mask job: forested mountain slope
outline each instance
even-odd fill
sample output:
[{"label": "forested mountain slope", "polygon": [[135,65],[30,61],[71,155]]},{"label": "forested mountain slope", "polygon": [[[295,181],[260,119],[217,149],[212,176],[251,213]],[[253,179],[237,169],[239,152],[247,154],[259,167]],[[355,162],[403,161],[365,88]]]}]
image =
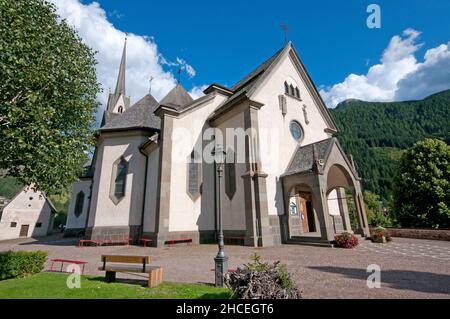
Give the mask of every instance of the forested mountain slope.
[{"label": "forested mountain slope", "polygon": [[336,135],[343,146],[346,152],[353,155],[359,173],[363,180],[364,188],[387,198],[390,192],[392,178],[395,172],[397,162],[403,149],[410,147],[417,141],[429,137],[438,138],[450,143],[450,89],[433,95],[420,101],[413,101],[382,103],[368,102],[356,100],[344,101],[331,111],[341,131]]}]

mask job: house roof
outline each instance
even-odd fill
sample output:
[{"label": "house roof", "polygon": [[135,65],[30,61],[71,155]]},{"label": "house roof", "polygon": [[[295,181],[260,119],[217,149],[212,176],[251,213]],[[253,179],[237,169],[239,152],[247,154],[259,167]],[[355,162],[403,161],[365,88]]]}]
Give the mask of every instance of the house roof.
[{"label": "house roof", "polygon": [[160,101],[160,105],[167,106],[175,109],[178,111],[182,110],[184,107],[188,105],[194,101],[193,99],[180,83],[179,83]]},{"label": "house roof", "polygon": [[[29,190],[30,186],[24,186],[10,199],[6,205],[1,208],[3,210],[7,208],[21,193]],[[39,191],[35,192],[43,196],[46,201],[49,205],[53,213],[57,213],[58,212],[50,198],[46,196],[46,195]]]},{"label": "house roof", "polygon": [[305,172],[313,171],[313,166],[316,160],[322,160],[325,162],[329,152],[328,152],[335,140],[334,138],[330,138],[318,142],[303,146],[297,148],[283,176],[288,175]]},{"label": "house roof", "polygon": [[108,131],[143,128],[144,129],[160,129],[160,118],[152,113],[158,108],[159,104],[152,95],[148,94],[137,102],[123,113],[118,115],[113,118],[105,125],[99,131]]}]

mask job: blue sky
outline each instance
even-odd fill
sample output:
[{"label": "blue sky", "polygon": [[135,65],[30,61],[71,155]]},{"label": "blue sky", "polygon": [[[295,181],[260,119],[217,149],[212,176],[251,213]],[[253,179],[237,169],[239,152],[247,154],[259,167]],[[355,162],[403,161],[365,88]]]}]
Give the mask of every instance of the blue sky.
[{"label": "blue sky", "polygon": [[[410,64],[404,73],[417,72],[428,50],[440,47],[439,57],[432,61],[435,68],[441,63],[450,61],[448,46],[450,38],[450,1],[434,0],[421,0],[369,1],[359,0],[295,1],[223,1],[219,2],[205,1],[181,1],[99,0],[96,10],[104,10],[104,17],[117,31],[150,37],[149,41],[157,47],[156,56],[163,56],[164,60],[175,61],[180,58],[195,70],[195,76],[183,75],[183,84],[188,90],[202,87],[213,82],[231,86],[255,67],[284,45],[284,36],[279,24],[284,23],[289,26],[289,39],[293,42],[316,85],[324,90],[323,96],[328,93],[329,104],[349,97],[357,91],[373,90],[355,97],[376,100],[389,100],[415,98],[445,86],[446,79],[450,86],[450,73],[440,74],[439,83],[425,90],[421,89],[411,96],[395,93],[398,87],[389,87],[389,93],[381,93],[364,79],[358,79],[359,86],[349,88],[351,81],[344,81],[352,74],[369,77],[369,69],[378,63],[389,69],[380,59],[390,43],[396,48],[393,37],[398,36],[398,46],[411,46],[409,55],[400,58],[416,58],[415,64]],[[381,29],[369,29],[366,24],[367,15],[366,8],[371,3],[379,4],[381,9]],[[176,73],[176,63],[160,63],[164,72]],[[80,0],[52,0],[60,7]],[[116,53],[110,68],[117,74],[117,66],[113,64],[119,57]],[[93,7],[91,0],[81,0],[82,4]],[[121,50],[122,43],[115,38],[117,51]],[[72,11],[66,9],[62,16],[72,15]],[[416,33],[401,33],[412,28]],[[395,78],[394,84],[406,79]],[[345,90],[338,85],[344,82]]]}]

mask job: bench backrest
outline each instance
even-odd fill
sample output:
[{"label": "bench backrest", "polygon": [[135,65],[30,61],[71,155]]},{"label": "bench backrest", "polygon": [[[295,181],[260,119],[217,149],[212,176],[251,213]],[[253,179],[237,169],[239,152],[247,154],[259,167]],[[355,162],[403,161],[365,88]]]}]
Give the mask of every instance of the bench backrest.
[{"label": "bench backrest", "polygon": [[146,265],[150,263],[150,259],[149,256],[143,256],[121,255],[102,255],[101,257],[103,265],[103,269],[105,269],[107,261],[108,262],[116,263],[137,264],[141,264],[143,267],[143,271],[145,271],[145,269]]}]

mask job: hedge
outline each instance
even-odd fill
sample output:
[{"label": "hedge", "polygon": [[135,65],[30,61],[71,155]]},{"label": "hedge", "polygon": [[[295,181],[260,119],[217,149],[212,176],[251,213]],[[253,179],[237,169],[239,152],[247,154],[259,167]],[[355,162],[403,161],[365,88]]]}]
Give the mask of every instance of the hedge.
[{"label": "hedge", "polygon": [[0,280],[23,277],[41,272],[44,268],[44,264],[47,258],[47,252],[42,251],[30,252],[18,252],[11,251],[7,252],[0,253]]}]

